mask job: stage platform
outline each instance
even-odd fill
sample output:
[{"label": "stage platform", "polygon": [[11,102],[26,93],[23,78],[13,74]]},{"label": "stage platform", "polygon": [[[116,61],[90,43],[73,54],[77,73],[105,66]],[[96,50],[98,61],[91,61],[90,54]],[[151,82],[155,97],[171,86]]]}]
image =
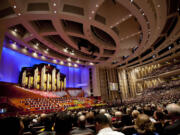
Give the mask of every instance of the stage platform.
[{"label": "stage platform", "polygon": [[[89,108],[97,106],[102,106],[106,104],[100,101],[102,100],[98,100],[93,98],[84,97],[84,92],[82,89],[76,88],[68,88],[62,91],[43,91],[32,89],[27,89],[20,86],[16,84],[0,82],[0,89],[1,87],[0,94],[0,103],[1,115],[18,113],[18,114],[39,113],[47,113],[60,111],[67,110],[85,108]],[[13,110],[10,109],[14,108],[13,109]]]}]

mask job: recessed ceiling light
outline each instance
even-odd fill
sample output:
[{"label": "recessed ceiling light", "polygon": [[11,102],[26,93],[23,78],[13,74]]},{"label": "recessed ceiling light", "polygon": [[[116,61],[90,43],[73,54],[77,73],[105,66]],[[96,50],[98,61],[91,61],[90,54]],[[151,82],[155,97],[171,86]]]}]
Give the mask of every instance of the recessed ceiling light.
[{"label": "recessed ceiling light", "polygon": [[46,50],[47,51],[49,51],[48,47]]},{"label": "recessed ceiling light", "polygon": [[133,2],[133,0],[130,0],[130,2]]},{"label": "recessed ceiling light", "polygon": [[63,65],[65,63],[62,61],[60,61],[60,64]]},{"label": "recessed ceiling light", "polygon": [[99,7],[98,3],[97,5],[96,3],[96,7]]},{"label": "recessed ceiling light", "polygon": [[69,51],[67,50],[69,49],[65,48],[62,50],[67,53]]},{"label": "recessed ceiling light", "polygon": [[16,8],[16,5],[14,5],[13,8]]},{"label": "recessed ceiling light", "polygon": [[23,53],[27,53],[27,48],[25,46],[22,50]]},{"label": "recessed ceiling light", "polygon": [[79,59],[78,61],[77,59],[76,63],[80,63]]},{"label": "recessed ceiling light", "polygon": [[96,11],[92,11],[92,14],[96,13],[94,12]]},{"label": "recessed ceiling light", "polygon": [[94,65],[94,63],[90,62],[89,65]]},{"label": "recessed ceiling light", "polygon": [[17,32],[17,29],[15,27],[14,32]]},{"label": "recessed ceiling light", "polygon": [[146,14],[142,13],[143,16]]},{"label": "recessed ceiling light", "polygon": [[129,14],[129,17],[133,16],[131,15],[133,14]]},{"label": "recessed ceiling light", "polygon": [[57,13],[57,11],[54,11],[54,13]]},{"label": "recessed ceiling light", "polygon": [[91,18],[93,17],[89,17],[89,20],[93,19]]},{"label": "recessed ceiling light", "polygon": [[68,66],[72,66],[72,64],[70,63],[68,63]]},{"label": "recessed ceiling light", "polygon": [[72,51],[71,50],[70,55],[75,55],[74,51]]},{"label": "recessed ceiling light", "polygon": [[18,13],[18,16],[21,16],[21,13]]},{"label": "recessed ceiling light", "polygon": [[70,63],[71,59],[72,58],[67,58],[67,62],[68,60]]},{"label": "recessed ceiling light", "polygon": [[110,28],[113,28],[113,26],[110,26]]},{"label": "recessed ceiling light", "polygon": [[78,65],[76,64],[74,64],[74,67],[78,67]]},{"label": "recessed ceiling light", "polygon": [[17,49],[17,46],[15,41],[12,45],[13,50],[14,49]]},{"label": "recessed ceiling light", "polygon": [[57,60],[54,59],[53,62],[56,63],[57,63]]},{"label": "recessed ceiling light", "polygon": [[42,59],[46,59],[45,56],[42,55],[41,57]]},{"label": "recessed ceiling light", "polygon": [[53,6],[56,6],[56,3],[53,3]]},{"label": "recessed ceiling light", "polygon": [[35,57],[37,57],[38,56],[36,52],[35,51],[32,55]]},{"label": "recessed ceiling light", "polygon": [[159,8],[160,6],[158,3],[157,7]]}]

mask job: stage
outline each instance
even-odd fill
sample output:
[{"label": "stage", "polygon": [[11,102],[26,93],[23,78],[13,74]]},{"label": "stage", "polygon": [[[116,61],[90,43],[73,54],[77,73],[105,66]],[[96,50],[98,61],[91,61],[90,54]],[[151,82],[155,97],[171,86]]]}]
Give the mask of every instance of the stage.
[{"label": "stage", "polygon": [[[82,89],[78,88],[66,88],[65,90],[57,91],[39,91],[41,90],[23,88],[17,84],[8,83],[0,82],[0,87],[1,89],[0,93],[1,97],[0,98],[0,102],[1,106],[0,107],[1,111],[1,115],[16,114],[20,114],[37,113],[35,114],[42,113],[47,113],[60,111],[76,109],[84,108],[88,108],[105,105],[106,104],[100,101],[102,100],[98,100],[92,97],[84,97],[84,92]],[[10,109],[13,107],[13,110]]]}]

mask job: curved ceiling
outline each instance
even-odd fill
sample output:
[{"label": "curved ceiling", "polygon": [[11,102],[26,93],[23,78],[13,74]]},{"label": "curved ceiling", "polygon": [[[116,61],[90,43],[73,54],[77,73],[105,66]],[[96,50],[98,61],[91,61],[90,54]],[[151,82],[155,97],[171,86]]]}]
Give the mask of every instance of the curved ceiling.
[{"label": "curved ceiling", "polygon": [[[18,51],[37,58],[62,64],[70,62],[85,65],[96,65],[118,67],[132,67],[155,62],[157,61],[173,55],[179,55],[180,20],[180,4],[179,0],[166,0],[162,1],[142,0],[100,0],[96,1],[92,0],[35,0],[2,0],[0,7],[0,26],[7,28],[6,33],[6,39],[8,43],[16,42],[19,49],[15,48]],[[7,44],[7,47],[12,47],[12,44]]]}]

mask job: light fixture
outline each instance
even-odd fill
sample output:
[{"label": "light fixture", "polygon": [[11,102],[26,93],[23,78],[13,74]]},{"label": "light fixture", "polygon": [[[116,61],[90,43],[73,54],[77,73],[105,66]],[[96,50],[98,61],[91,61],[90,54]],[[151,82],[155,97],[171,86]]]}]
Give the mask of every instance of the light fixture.
[{"label": "light fixture", "polygon": [[55,15],[57,12],[58,11],[54,11]]},{"label": "light fixture", "polygon": [[99,7],[98,3],[97,5],[96,3],[96,7]]},{"label": "light fixture", "polygon": [[53,59],[53,62],[56,63],[57,63],[57,60]]},{"label": "light fixture", "polygon": [[170,51],[171,47],[171,46],[169,46],[168,48]]},{"label": "light fixture", "polygon": [[142,13],[143,16],[146,14]]},{"label": "light fixture", "polygon": [[67,53],[68,52],[68,48],[64,48],[63,51]]},{"label": "light fixture", "polygon": [[74,67],[78,67],[78,65],[76,64],[74,64]]},{"label": "light fixture", "polygon": [[36,52],[32,52],[34,53],[32,54],[35,58],[36,57],[38,56]]},{"label": "light fixture", "polygon": [[68,60],[70,63],[71,59],[72,58],[67,58],[67,62]]},{"label": "light fixture", "polygon": [[60,61],[60,64],[63,65],[65,63],[62,61]]},{"label": "light fixture", "polygon": [[21,13],[18,13],[18,16],[21,16]]},{"label": "light fixture", "polygon": [[91,18],[93,17],[89,17],[89,20],[93,19]]},{"label": "light fixture", "polygon": [[15,28],[14,31],[15,32],[19,31]]},{"label": "light fixture", "polygon": [[130,0],[131,4],[133,1],[134,0]]},{"label": "light fixture", "polygon": [[94,63],[90,62],[89,65],[94,65]]},{"label": "light fixture", "polygon": [[129,17],[133,16],[131,15],[133,14],[129,14]]},{"label": "light fixture", "polygon": [[53,6],[56,6],[56,3],[54,1]]},{"label": "light fixture", "polygon": [[80,63],[79,59],[78,61],[77,59],[76,63]]},{"label": "light fixture", "polygon": [[159,8],[160,6],[158,3],[157,7]]},{"label": "light fixture", "polygon": [[16,6],[16,5],[14,5],[13,7],[15,10]]},{"label": "light fixture", "polygon": [[23,53],[27,53],[27,48],[25,46],[22,50]]},{"label": "light fixture", "polygon": [[72,66],[72,64],[70,63],[68,63],[68,66]]},{"label": "light fixture", "polygon": [[72,51],[71,50],[70,55],[75,55],[74,51]]},{"label": "light fixture", "polygon": [[96,11],[92,11],[92,14],[96,13],[94,12]]},{"label": "light fixture", "polygon": [[44,52],[47,54],[49,50],[48,47]]},{"label": "light fixture", "polygon": [[14,49],[17,49],[17,46],[15,41],[12,45],[13,50]]},{"label": "light fixture", "polygon": [[42,55],[41,57],[43,60],[47,58],[46,57]]}]

